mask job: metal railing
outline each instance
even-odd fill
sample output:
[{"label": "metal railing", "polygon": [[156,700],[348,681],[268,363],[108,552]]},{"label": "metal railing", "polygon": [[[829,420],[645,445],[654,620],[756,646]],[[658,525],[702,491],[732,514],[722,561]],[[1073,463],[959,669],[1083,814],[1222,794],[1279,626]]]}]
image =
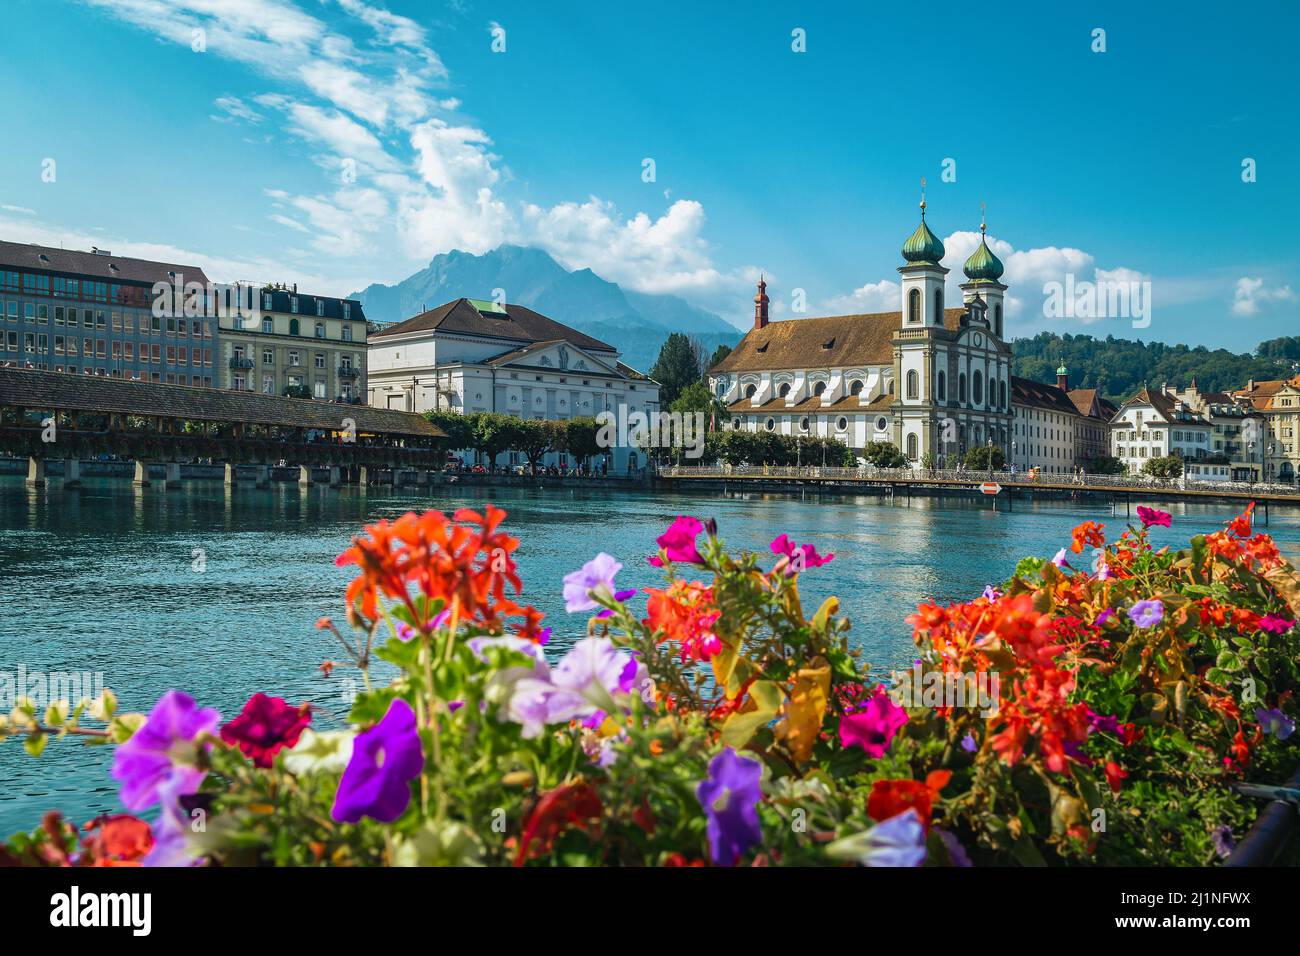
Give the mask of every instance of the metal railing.
[{"label": "metal railing", "polygon": [[1147,476],[1131,476],[1100,474],[1055,474],[1039,472],[1034,478],[1024,471],[963,469],[957,470],[914,468],[839,467],[812,465],[672,465],[660,467],[659,476],[673,478],[747,478],[847,480],[978,485],[988,481],[1019,487],[1068,487],[1150,491],[1175,490],[1225,491],[1300,496],[1300,489],[1291,484],[1270,482],[1218,481],[1187,479],[1160,479]]}]

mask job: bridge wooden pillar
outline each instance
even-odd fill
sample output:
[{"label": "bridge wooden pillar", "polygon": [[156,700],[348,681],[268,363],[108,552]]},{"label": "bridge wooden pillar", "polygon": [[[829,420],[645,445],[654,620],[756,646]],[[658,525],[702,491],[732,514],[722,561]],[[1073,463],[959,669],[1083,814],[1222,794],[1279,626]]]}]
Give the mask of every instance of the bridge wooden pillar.
[{"label": "bridge wooden pillar", "polygon": [[25,484],[29,487],[44,487],[46,483],[45,463],[44,459],[36,457],[28,457],[28,471]]},{"label": "bridge wooden pillar", "polygon": [[63,488],[77,488],[81,486],[80,475],[80,460],[77,458],[69,458],[64,460],[64,469]]}]

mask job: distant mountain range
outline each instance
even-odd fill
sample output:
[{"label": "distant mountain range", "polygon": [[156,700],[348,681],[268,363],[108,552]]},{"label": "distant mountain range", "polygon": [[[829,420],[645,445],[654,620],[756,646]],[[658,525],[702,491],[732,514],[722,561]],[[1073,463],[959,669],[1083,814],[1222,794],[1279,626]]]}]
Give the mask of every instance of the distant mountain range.
[{"label": "distant mountain range", "polygon": [[708,355],[720,344],[734,345],[743,334],[720,317],[672,295],[656,295],[624,289],[586,269],[568,271],[543,250],[505,245],[480,256],[456,250],[435,256],[426,268],[393,285],[374,284],[351,296],[361,301],[369,320],[385,324],[401,321],[458,297],[493,299],[493,289],[503,289],[506,302],[525,306],[618,348],[625,363],[643,372],[653,366],[663,342],[671,332],[683,332],[700,340]]}]

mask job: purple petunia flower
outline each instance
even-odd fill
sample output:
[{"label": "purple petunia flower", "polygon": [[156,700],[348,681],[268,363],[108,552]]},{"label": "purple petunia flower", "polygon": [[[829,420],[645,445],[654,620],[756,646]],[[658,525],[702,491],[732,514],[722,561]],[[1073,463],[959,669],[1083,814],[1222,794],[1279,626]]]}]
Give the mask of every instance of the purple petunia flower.
[{"label": "purple petunia flower", "polygon": [[972,867],[971,860],[956,836],[948,831],[936,827],[931,830],[944,846],[948,853],[951,864],[956,867]]},{"label": "purple petunia flower", "polygon": [[969,753],[974,752],[979,748],[972,734],[968,732],[962,739],[960,743],[963,750]]},{"label": "purple petunia flower", "polygon": [[1110,733],[1118,736],[1120,732],[1120,722],[1115,715],[1103,715],[1089,709],[1087,716],[1090,732],[1100,731]]},{"label": "purple petunia flower", "polygon": [[833,858],[852,861],[864,866],[877,867],[918,867],[926,858],[925,827],[915,808],[909,808],[864,832],[840,839],[828,845],[826,853]]},{"label": "purple petunia flower", "polygon": [[641,686],[648,672],[643,664],[630,654],[620,650],[607,638],[588,637],[579,641],[552,670],[543,660],[532,673],[514,683],[505,711],[510,719],[522,725],[522,735],[526,738],[537,737],[547,724],[563,723],[575,718],[591,716],[598,710],[613,712],[627,702],[631,691]]},{"label": "purple petunia flower", "polygon": [[214,708],[198,708],[191,696],[177,690],[169,690],[157,702],[142,725],[129,740],[116,749],[111,776],[122,784],[119,799],[127,810],[140,811],[160,801],[164,785],[170,786],[170,792],[185,794],[194,792],[206,774],[195,766],[178,763],[177,759],[200,734],[213,734],[221,717]]},{"label": "purple petunia flower", "polygon": [[1255,713],[1264,733],[1273,735],[1279,740],[1286,740],[1295,732],[1296,726],[1294,721],[1279,709],[1270,709],[1258,708]]},{"label": "purple petunia flower", "polygon": [[405,700],[396,697],[379,723],[356,736],[353,743],[352,756],[340,780],[332,813],[333,819],[354,824],[366,815],[383,823],[395,821],[406,808],[411,798],[409,782],[420,774],[424,762],[413,710]]},{"label": "purple petunia flower", "polygon": [[1226,859],[1235,848],[1236,842],[1231,830],[1228,826],[1224,825],[1216,828],[1211,835],[1211,841],[1216,854],[1221,858]]},{"label": "purple petunia flower", "polygon": [[1095,626],[1100,626],[1104,624],[1113,616],[1114,612],[1112,608],[1107,608],[1098,615],[1094,621]]},{"label": "purple petunia flower", "polygon": [[761,842],[762,835],[756,806],[761,796],[761,765],[756,761],[739,755],[732,748],[726,748],[711,760],[707,777],[698,784],[696,794],[708,817],[707,832],[712,860],[716,865],[733,866],[749,848]]},{"label": "purple petunia flower", "polygon": [[1061,548],[1052,560],[1052,564],[1059,568],[1069,567],[1067,548]]},{"label": "purple petunia flower", "polygon": [[1163,603],[1158,598],[1136,602],[1127,612],[1130,619],[1138,628],[1149,628],[1154,626],[1162,620],[1164,615]]},{"label": "purple petunia flower", "polygon": [[573,613],[595,609],[601,606],[591,596],[592,591],[602,588],[612,595],[616,591],[614,577],[624,566],[608,553],[600,552],[577,571],[571,572],[563,578],[563,593],[567,613]]},{"label": "purple petunia flower", "polygon": [[983,597],[990,602],[995,601],[1000,597],[1000,593],[991,585],[986,585],[982,593]]}]

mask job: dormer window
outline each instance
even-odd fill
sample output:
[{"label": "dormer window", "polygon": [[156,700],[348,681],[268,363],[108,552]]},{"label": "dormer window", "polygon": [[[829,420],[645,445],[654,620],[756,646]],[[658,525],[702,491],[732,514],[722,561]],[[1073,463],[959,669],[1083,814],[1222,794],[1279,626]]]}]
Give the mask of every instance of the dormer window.
[{"label": "dormer window", "polygon": [[833,337],[827,341],[822,343],[822,350],[829,350],[833,349],[836,341],[834,337]]}]

